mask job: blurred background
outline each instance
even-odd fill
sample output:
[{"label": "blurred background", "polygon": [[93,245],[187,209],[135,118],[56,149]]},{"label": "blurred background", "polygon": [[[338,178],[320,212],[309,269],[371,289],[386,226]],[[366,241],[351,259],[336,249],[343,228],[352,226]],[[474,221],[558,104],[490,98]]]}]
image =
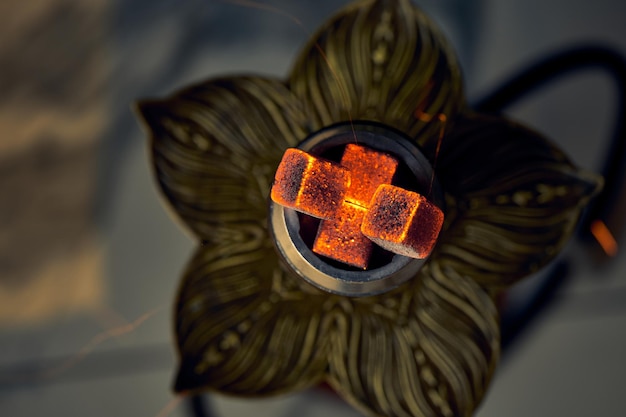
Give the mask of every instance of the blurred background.
[{"label": "blurred background", "polygon": [[[38,415],[139,416],[192,416],[188,403],[177,404],[170,391],[175,365],[171,326],[172,305],[179,277],[194,244],[169,218],[157,193],[148,162],[145,136],[130,109],[134,99],[163,96],[185,85],[219,74],[254,73],[284,76],[310,33],[347,1],[327,0],[261,0],[299,18],[303,28],[282,15],[214,0],[90,0],[3,0],[0,4],[0,415],[15,417]],[[560,258],[569,265],[570,274],[538,316],[506,350],[500,368],[478,416],[619,415],[626,381],[626,257],[621,251],[611,260],[591,256],[588,247],[573,241]],[[571,1],[565,0],[423,0],[418,3],[442,25],[461,57],[470,102],[477,100],[528,64],[570,46],[592,43],[604,45],[626,54],[626,2],[618,0]],[[618,107],[614,83],[603,72],[587,70],[559,80],[509,109],[509,114],[551,137],[581,166],[597,172],[607,149]],[[211,396],[208,406],[221,416],[359,416],[329,392],[315,390],[290,396],[250,401]],[[516,289],[520,299],[543,281],[538,275]],[[619,211],[612,223],[623,224]]]}]

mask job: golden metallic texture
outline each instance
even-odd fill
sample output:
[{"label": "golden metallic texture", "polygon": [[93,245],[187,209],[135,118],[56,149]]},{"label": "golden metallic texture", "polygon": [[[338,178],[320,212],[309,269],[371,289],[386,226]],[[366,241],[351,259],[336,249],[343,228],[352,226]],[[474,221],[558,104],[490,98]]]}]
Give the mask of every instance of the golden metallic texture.
[{"label": "golden metallic texture", "polygon": [[[327,21],[302,51],[286,81],[257,77],[223,77],[189,87],[166,99],[140,103],[139,110],[148,127],[155,175],[166,199],[198,240],[198,247],[185,270],[176,301],[175,331],[180,363],[175,385],[177,391],[213,390],[238,395],[265,395],[304,389],[325,380],[347,400],[371,416],[471,416],[483,397],[499,357],[499,321],[494,299],[498,291],[542,267],[558,253],[574,229],[581,211],[602,181],[575,168],[560,150],[536,133],[501,118],[477,115],[466,107],[457,60],[431,21],[407,0],[370,0],[356,2]],[[440,134],[442,139],[435,171],[446,196],[445,221],[432,254],[413,279],[388,292],[374,296],[352,298],[322,292],[283,267],[267,228],[267,200],[276,168],[284,152],[322,127],[352,119],[377,121],[413,137],[433,163]]]}]

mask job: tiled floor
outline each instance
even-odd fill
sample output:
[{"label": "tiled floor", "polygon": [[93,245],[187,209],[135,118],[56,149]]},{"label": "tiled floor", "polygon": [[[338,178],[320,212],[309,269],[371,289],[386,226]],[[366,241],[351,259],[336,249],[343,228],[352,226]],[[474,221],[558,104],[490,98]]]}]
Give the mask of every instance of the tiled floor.
[{"label": "tiled floor", "polygon": [[[111,68],[106,96],[110,105],[109,124],[102,134],[103,142],[100,158],[98,220],[105,247],[104,302],[89,312],[62,316],[44,325],[0,329],[0,416],[17,417],[37,415],[60,416],[157,416],[172,399],[170,388],[174,363],[171,339],[170,311],[178,276],[194,244],[168,217],[155,190],[146,155],[144,137],[128,108],[131,101],[139,97],[162,95],[192,81],[220,73],[247,71],[283,75],[307,33],[283,17],[214,1],[156,2],[114,2],[108,50]],[[611,265],[592,265],[581,247],[573,244],[563,256],[572,261],[573,276],[556,300],[504,358],[490,392],[478,416],[580,416],[621,414],[626,368],[626,257],[622,253]],[[465,65],[470,98],[476,98],[530,61],[574,42],[606,42],[626,54],[626,2],[615,0],[578,1],[554,0],[509,2],[484,0],[431,2],[425,4],[451,35]],[[593,170],[601,158],[613,118],[612,85],[605,77],[588,72],[569,79],[515,107],[512,114],[554,138],[580,165]],[[212,397],[211,404],[219,416],[355,416],[360,415],[324,391],[316,391],[259,402]],[[313,2],[273,2],[299,16],[308,30],[313,29],[340,4],[329,0],[313,6]],[[147,312],[151,315],[132,331],[117,337],[96,336],[104,329],[142,319]],[[170,415],[174,417],[191,415],[182,403]],[[78,353],[81,360],[53,371]],[[90,349],[94,336],[103,342]]]}]

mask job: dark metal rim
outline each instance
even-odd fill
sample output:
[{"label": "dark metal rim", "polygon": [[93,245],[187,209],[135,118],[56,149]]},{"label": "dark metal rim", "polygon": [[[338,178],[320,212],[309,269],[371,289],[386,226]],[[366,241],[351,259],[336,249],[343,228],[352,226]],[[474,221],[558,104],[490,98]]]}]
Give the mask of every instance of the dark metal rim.
[{"label": "dark metal rim", "polygon": [[[395,254],[389,263],[381,267],[364,271],[341,269],[327,263],[310,249],[300,236],[300,225],[297,213],[293,210],[274,203],[270,199],[269,208],[269,218],[270,228],[278,251],[287,266],[303,279],[315,286],[327,292],[348,296],[368,296],[386,292],[414,277],[426,261],[425,259],[415,259]],[[416,145],[400,133],[376,123],[364,122],[354,122],[335,125],[318,131],[299,144],[298,148],[311,153],[319,155],[332,148],[356,142],[374,149],[391,154],[398,158],[408,167],[415,179],[415,190],[428,190],[432,179],[432,166]],[[432,188],[432,201],[438,205],[443,206],[443,193],[435,178]]]}]

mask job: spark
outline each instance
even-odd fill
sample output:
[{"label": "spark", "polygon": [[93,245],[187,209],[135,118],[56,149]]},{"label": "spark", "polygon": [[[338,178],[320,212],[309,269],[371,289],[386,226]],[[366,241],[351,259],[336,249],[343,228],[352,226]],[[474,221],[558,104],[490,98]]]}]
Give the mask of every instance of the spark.
[{"label": "spark", "polygon": [[608,256],[613,257],[617,255],[618,249],[618,245],[616,240],[611,232],[603,221],[599,220],[594,220],[591,225],[591,232],[600,245],[604,251]]},{"label": "spark", "polygon": [[43,379],[48,379],[59,375],[75,366],[79,363],[99,345],[108,340],[114,338],[118,338],[134,331],[146,321],[160,311],[163,307],[158,307],[142,315],[132,322],[108,329],[102,332],[97,334],[74,355],[55,367],[45,370],[38,376]]}]

